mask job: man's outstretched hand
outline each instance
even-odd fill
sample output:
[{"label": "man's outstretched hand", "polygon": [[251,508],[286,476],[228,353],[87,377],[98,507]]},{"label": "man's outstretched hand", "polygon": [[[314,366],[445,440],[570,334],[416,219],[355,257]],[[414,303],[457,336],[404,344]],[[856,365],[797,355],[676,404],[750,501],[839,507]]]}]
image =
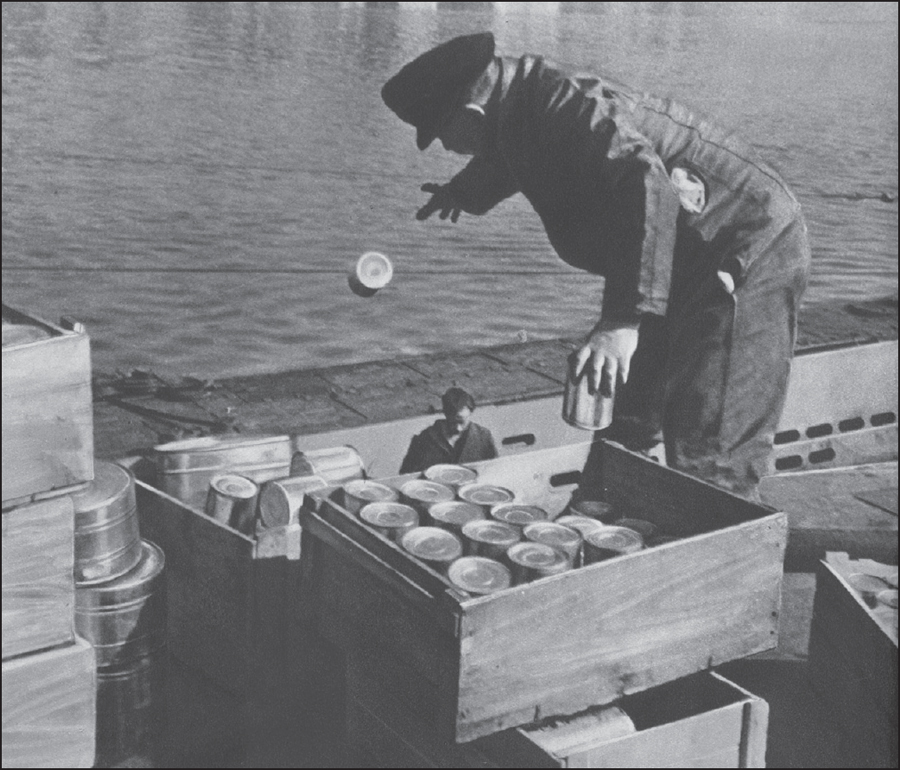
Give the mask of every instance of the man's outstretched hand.
[{"label": "man's outstretched hand", "polygon": [[434,212],[439,211],[440,219],[445,220],[449,217],[451,222],[456,223],[461,213],[461,206],[453,197],[448,184],[442,185],[431,183],[422,184],[421,190],[432,195],[426,204],[417,211],[416,219],[422,221],[430,217]]}]

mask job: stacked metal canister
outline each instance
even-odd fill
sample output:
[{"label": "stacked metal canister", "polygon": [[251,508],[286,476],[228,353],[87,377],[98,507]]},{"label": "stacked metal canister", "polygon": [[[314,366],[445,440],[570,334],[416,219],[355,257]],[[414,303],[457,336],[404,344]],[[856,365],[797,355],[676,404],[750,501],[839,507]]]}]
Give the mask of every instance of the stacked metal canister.
[{"label": "stacked metal canister", "polygon": [[113,463],[95,460],[94,479],[87,488],[73,496],[75,511],[75,624],[78,634],[91,642],[95,649],[97,669],[97,765],[107,766],[145,751],[153,742],[161,727],[164,714],[165,650],[165,613],[164,553],[156,545],[140,538],[134,479],[128,470]]}]

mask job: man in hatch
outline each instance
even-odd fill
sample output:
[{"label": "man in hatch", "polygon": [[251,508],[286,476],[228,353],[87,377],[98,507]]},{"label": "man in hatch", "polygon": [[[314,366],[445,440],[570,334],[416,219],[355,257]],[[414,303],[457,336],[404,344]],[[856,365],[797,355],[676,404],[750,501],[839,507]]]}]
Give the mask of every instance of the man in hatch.
[{"label": "man in hatch", "polygon": [[645,95],[601,77],[569,74],[539,56],[497,57],[492,34],[482,33],[452,39],[405,65],[382,89],[383,100],[402,120],[415,126],[419,150],[439,138],[446,149],[473,158],[449,183],[422,185],[431,197],[415,215],[422,221],[436,212],[455,223],[462,212],[481,215],[512,194],[522,192],[537,212],[558,255],[567,263],[606,278],[600,319],[570,361],[575,375],[585,370],[593,388],[616,397],[615,419],[607,434],[637,450],[650,452],[663,441],[667,464],[754,499],[758,480],[767,470],[774,434],[784,403],[796,331],[797,310],[808,276],[810,257],[806,228],[798,203],[781,178],[745,142],[673,101]]},{"label": "man in hatch", "polygon": [[441,396],[444,419],[437,421],[413,438],[400,468],[400,474],[423,471],[435,464],[456,464],[496,458],[498,454],[491,432],[482,426],[470,420],[475,407],[474,398],[462,388],[452,387]]}]

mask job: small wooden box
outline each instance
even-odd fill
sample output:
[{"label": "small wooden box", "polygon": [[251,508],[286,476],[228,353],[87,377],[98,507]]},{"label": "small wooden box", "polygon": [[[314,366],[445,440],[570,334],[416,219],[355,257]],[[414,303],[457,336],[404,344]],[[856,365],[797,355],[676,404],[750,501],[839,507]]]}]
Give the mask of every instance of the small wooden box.
[{"label": "small wooden box", "polygon": [[398,767],[619,768],[686,767],[729,768],[765,767],[769,704],[715,673],[702,672],[617,701],[616,705],[630,718],[635,729],[630,732],[612,721],[602,724],[581,717],[581,722],[594,724],[593,729],[572,731],[570,725],[579,715],[511,729],[461,745],[441,740],[411,707],[382,686],[359,661],[349,661],[347,673],[347,742],[361,766]]},{"label": "small wooden box", "polygon": [[43,338],[12,340],[6,334],[2,354],[2,499],[4,508],[30,500],[35,495],[78,485],[93,479],[93,423],[89,337],[76,325],[69,329],[34,318],[3,305],[2,311],[5,331],[13,327],[33,330]]},{"label": "small wooden box", "polygon": [[2,513],[2,659],[74,640],[74,515],[71,497],[64,496],[15,508]]},{"label": "small wooden box", "polygon": [[[302,588],[308,595],[305,621],[349,654],[398,661],[390,679],[443,740],[465,742],[552,715],[573,713],[776,646],[787,526],[785,514],[745,500],[609,443],[597,442],[540,451],[475,464],[480,482],[512,488],[521,502],[539,504],[555,516],[564,508],[577,483],[603,487],[608,501],[624,515],[650,520],[683,539],[479,598],[471,598],[453,589],[445,579],[366,526],[335,502],[327,500],[317,512],[301,511],[303,532]],[[397,487],[412,475],[382,480]]]},{"label": "small wooden box", "polygon": [[811,682],[821,698],[821,702],[842,734],[848,754],[859,767],[896,767],[898,760],[898,641],[896,628],[881,621],[846,580],[854,572],[868,572],[864,565],[874,563],[867,560],[850,561],[845,554],[829,553],[818,569],[809,647],[809,669]]},{"label": "small wooden box", "polygon": [[290,671],[300,666],[297,638],[302,633],[296,609],[299,592],[300,525],[296,525],[262,531],[255,540],[137,479],[136,488],[141,536],[161,546],[166,558],[167,642],[170,652],[181,661],[201,671],[222,687],[233,693],[265,692],[267,687],[284,685]]},{"label": "small wooden box", "polygon": [[89,643],[76,638],[75,643],[47,651],[19,657],[2,662],[2,767],[69,767],[88,768],[93,766],[95,755],[96,681],[94,650]]}]

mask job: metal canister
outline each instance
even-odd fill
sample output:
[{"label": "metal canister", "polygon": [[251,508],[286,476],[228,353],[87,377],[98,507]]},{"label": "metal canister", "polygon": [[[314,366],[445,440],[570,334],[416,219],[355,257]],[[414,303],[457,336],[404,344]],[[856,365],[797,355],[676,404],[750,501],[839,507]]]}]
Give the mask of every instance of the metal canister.
[{"label": "metal canister", "polygon": [[139,563],[129,572],[103,583],[88,585],[76,585],[75,598],[75,627],[78,635],[91,642],[94,647],[98,669],[116,667],[136,661],[163,647],[165,643],[166,602],[164,572],[165,558],[161,549],[150,541],[140,541],[141,553]]},{"label": "metal canister", "polygon": [[580,532],[573,528],[547,521],[540,521],[526,525],[523,529],[523,535],[526,540],[547,545],[566,554],[570,562],[570,566],[581,566],[582,537]]},{"label": "metal canister", "polygon": [[514,585],[530,582],[538,579],[570,570],[572,566],[567,554],[550,546],[533,542],[519,542],[508,549],[506,557],[510,565]]},{"label": "metal canister", "polygon": [[644,546],[643,540],[639,534],[631,529],[610,526],[586,535],[584,542],[584,564],[589,565],[594,563],[641,550]]},{"label": "metal canister", "polygon": [[464,485],[476,482],[478,477],[477,471],[473,469],[460,465],[450,464],[437,464],[431,466],[424,471],[424,477],[428,480],[445,485],[455,490]]},{"label": "metal canister", "polygon": [[571,528],[579,532],[583,539],[589,533],[605,528],[606,525],[595,519],[586,516],[565,514],[554,520],[554,523]]},{"label": "metal canister", "polygon": [[351,513],[358,515],[363,506],[376,502],[395,502],[400,498],[397,490],[378,482],[362,479],[354,479],[346,482],[342,488],[342,498],[344,507]]},{"label": "metal canister", "polygon": [[501,522],[488,519],[479,519],[464,524],[462,528],[465,550],[469,556],[480,556],[497,560],[504,560],[509,547],[521,540],[521,529]]},{"label": "metal canister", "polygon": [[490,516],[494,519],[519,528],[538,521],[546,521],[550,518],[547,511],[537,506],[517,503],[501,503],[490,508]]},{"label": "metal canister", "polygon": [[380,534],[395,542],[400,543],[404,535],[419,526],[419,514],[414,508],[398,502],[372,502],[362,507],[359,513],[360,519]]},{"label": "metal canister", "polygon": [[885,589],[885,582],[881,579],[875,576],[865,573],[854,573],[848,576],[848,582],[870,608],[876,607],[878,603],[878,594]]},{"label": "metal canister", "polygon": [[260,488],[258,503],[258,517],[264,528],[275,528],[297,523],[299,510],[302,506],[308,492],[325,488],[328,484],[322,477],[313,475],[290,477],[267,481]]},{"label": "metal canister", "polygon": [[577,380],[573,378],[571,368],[568,372],[564,394],[562,416],[567,423],[578,428],[594,431],[601,430],[609,426],[613,420],[614,402],[614,397],[601,395],[599,391],[590,393],[589,378],[586,366]]},{"label": "metal canister", "polygon": [[219,436],[188,439],[155,446],[154,452],[158,481],[161,490],[189,505],[202,510],[207,500],[210,482],[216,476],[223,473],[236,473],[259,483],[273,479],[283,478],[288,475],[291,462],[291,441],[288,435],[273,436]]},{"label": "metal canister", "polygon": [[463,526],[470,521],[481,520],[485,518],[483,509],[479,506],[462,501],[452,500],[433,504],[428,509],[429,524],[447,529],[458,535],[462,534]]},{"label": "metal canister", "polygon": [[487,484],[474,483],[461,486],[457,491],[458,497],[462,500],[482,507],[486,515],[490,514],[491,508],[499,504],[511,502],[515,499],[514,493],[507,488]]},{"label": "metal canister", "polygon": [[245,477],[235,474],[220,474],[211,479],[205,510],[208,516],[245,534],[250,534],[253,530],[259,489],[256,483]]},{"label": "metal canister", "polygon": [[656,535],[657,529],[657,525],[652,522],[646,520],[633,518],[621,518],[612,522],[613,526],[623,527],[636,531],[643,539],[646,542],[650,540]]},{"label": "metal canister", "polygon": [[451,501],[455,496],[454,490],[442,484],[426,480],[415,479],[406,482],[400,488],[400,500],[416,509],[420,514],[422,521],[428,521],[428,508],[435,503]]},{"label": "metal canister", "polygon": [[364,461],[354,447],[346,445],[337,447],[309,450],[303,450],[295,449],[290,464],[290,476],[318,475],[325,479],[329,485],[341,485],[353,479],[362,479],[366,477]]},{"label": "metal canister", "polygon": [[484,595],[497,592],[509,587],[512,582],[512,576],[510,571],[503,563],[485,557],[461,557],[453,562],[448,569],[448,577],[454,585],[471,594]]},{"label": "metal canister", "polygon": [[77,584],[91,584],[116,578],[134,568],[140,560],[142,554],[133,477],[129,471],[114,463],[94,460],[94,478],[86,488],[72,495],[75,514],[74,553],[74,576]]},{"label": "metal canister", "polygon": [[612,504],[599,500],[576,498],[571,501],[565,511],[567,514],[584,516],[595,519],[604,523],[610,523],[615,515]]},{"label": "metal canister", "polygon": [[426,526],[413,529],[405,534],[401,539],[401,545],[409,553],[424,562],[434,570],[444,573],[452,562],[462,556],[463,548],[462,543],[458,537],[449,531],[439,528]]}]

